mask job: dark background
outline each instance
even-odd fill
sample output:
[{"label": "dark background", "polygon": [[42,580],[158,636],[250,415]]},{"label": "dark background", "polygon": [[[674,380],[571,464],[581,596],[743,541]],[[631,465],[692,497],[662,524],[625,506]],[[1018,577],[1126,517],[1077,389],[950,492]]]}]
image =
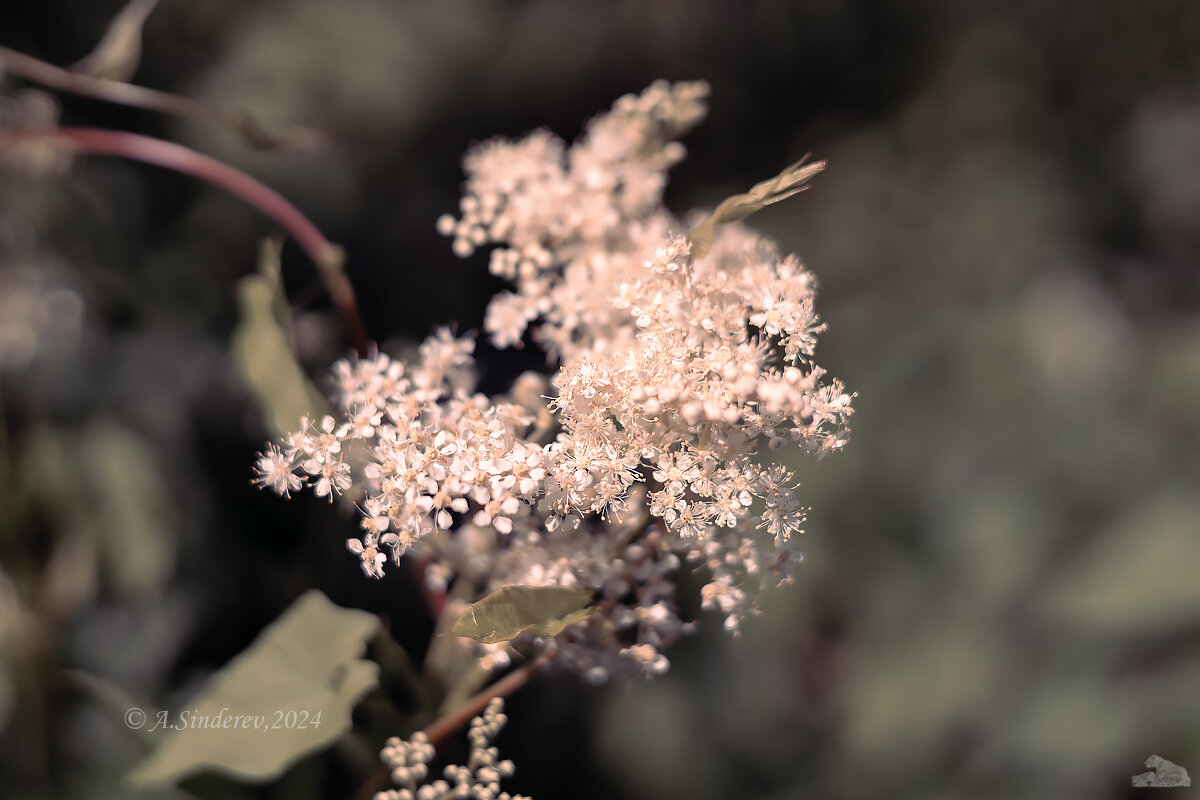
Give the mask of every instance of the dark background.
[{"label": "dark background", "polygon": [[[1190,0],[978,3],[937,0],[770,2],[386,2],[382,0],[165,1],[149,19],[138,83],[252,111],[267,128],[314,127],[330,139],[317,153],[255,152],[222,127],[62,96],[62,124],[119,128],[181,141],[237,165],[277,188],[344,247],[370,336],[384,343],[415,340],[442,322],[477,330],[497,282],[486,274],[486,255],[457,260],[433,220],[458,206],[461,155],[472,142],[544,126],[571,140],[587,118],[658,78],[710,81],[710,119],[685,140],[690,156],[673,174],[666,201],[676,212],[717,203],[811,151],[831,164],[809,191],[750,220],[804,259],[822,282],[817,308],[829,323],[817,360],[857,392],[854,438],[843,456],[801,468],[811,515],[804,568],[737,640],[712,625],[676,650],[668,677],[627,689],[584,690],[571,677],[544,678],[514,697],[502,749],[519,767],[507,789],[549,798],[1132,797],[1129,779],[1153,753],[1200,772],[1200,4]],[[368,583],[342,547],[356,520],[308,496],[285,502],[249,487],[250,465],[270,433],[228,354],[237,278],[253,270],[258,240],[274,230],[257,212],[194,180],[114,159],[80,158],[66,174],[0,174],[0,302],[63,286],[87,305],[79,330],[43,332],[28,358],[0,358],[0,795],[20,798],[129,796],[117,779],[140,755],[136,740],[73,677],[79,669],[168,708],[179,704],[308,587],[387,616],[394,636],[419,659],[433,623],[404,571]],[[360,708],[358,741],[305,761],[274,785],[253,789],[210,779],[189,786],[204,797],[350,798],[365,777],[357,753],[406,708],[405,688],[392,678]],[[121,3],[59,0],[0,5],[0,44],[63,65],[85,56]],[[290,245],[283,257],[305,365],[317,380],[346,349],[308,261]],[[496,392],[540,357],[480,348],[484,387]],[[0,357],[17,346],[0,318]]]}]

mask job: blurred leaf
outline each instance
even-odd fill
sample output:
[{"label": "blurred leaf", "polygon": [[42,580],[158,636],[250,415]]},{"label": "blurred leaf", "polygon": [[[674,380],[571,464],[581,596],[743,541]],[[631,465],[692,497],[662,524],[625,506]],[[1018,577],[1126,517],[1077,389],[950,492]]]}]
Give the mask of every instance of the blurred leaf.
[{"label": "blurred leaf", "polygon": [[1190,320],[1184,323],[1164,325],[1148,354],[1146,390],[1155,422],[1182,427],[1194,436],[1200,428],[1200,320]]},{"label": "blurred leaf", "polygon": [[[135,784],[144,785],[171,782],[205,769],[218,771],[246,781],[266,781],[275,778],[301,757],[324,747],[350,729],[350,711],[362,696],[377,685],[377,665],[359,658],[367,641],[377,632],[378,618],[364,611],[339,608],[314,589],[297,600],[280,618],[262,632],[252,645],[213,677],[203,694],[189,705],[189,721],[182,730],[171,730],[158,748],[127,776]],[[226,727],[199,727],[195,720],[233,719],[240,716],[243,720]],[[168,719],[178,725],[182,718],[177,713]]]},{"label": "blurred leaf", "polygon": [[81,484],[89,486],[87,520],[96,524],[106,569],[120,595],[142,598],[161,595],[174,566],[176,542],[171,526],[173,517],[166,480],[157,463],[157,455],[135,431],[111,421],[99,420],[88,427],[77,445]]},{"label": "blurred leaf", "polygon": [[266,279],[272,290],[272,306],[275,320],[284,335],[290,350],[295,351],[295,335],[291,308],[283,288],[281,258],[283,243],[283,236],[270,236],[262,239],[259,244],[258,258],[256,264],[258,273]]},{"label": "blurred leaf", "polygon": [[279,279],[277,246],[269,242],[264,244],[260,256],[260,272],[246,277],[239,282],[237,293],[240,320],[232,338],[231,349],[242,373],[258,398],[268,422],[276,436],[281,436],[294,429],[301,418],[307,415],[316,418],[328,413],[327,405],[296,362],[285,329],[275,314],[283,296]]},{"label": "blurred leaf", "polygon": [[[479,691],[487,684],[493,673],[493,668],[486,665],[477,653],[467,651],[468,658],[464,659],[465,667],[460,673],[456,681],[449,685],[437,707],[437,717],[443,716],[464,705]],[[450,640],[462,642],[460,638]]]},{"label": "blurred leaf", "polygon": [[1002,703],[1001,712],[989,717],[985,760],[1019,770],[1043,787],[1070,776],[1085,777],[1102,766],[1118,762],[1122,753],[1139,734],[1138,716],[1146,702],[1144,687],[1116,686],[1102,670],[1075,666],[1067,669],[1049,667],[1032,674]]},{"label": "blurred leaf", "polygon": [[121,597],[160,597],[172,571],[177,543],[171,529],[174,519],[168,498],[167,484],[156,455],[142,435],[114,419],[99,416],[77,432],[48,427],[40,431],[22,461],[22,471],[31,479],[29,492],[50,508],[57,525],[64,531],[48,570],[44,599],[62,614],[92,601],[102,576]]},{"label": "blurred leaf", "polygon": [[496,591],[468,607],[459,617],[455,624],[443,635],[467,637],[489,644],[510,640],[526,631],[553,637],[570,625],[585,621],[591,612],[592,593],[581,589],[557,586],[509,586]]},{"label": "blurred leaf", "polygon": [[805,165],[804,158],[788,167],[775,177],[757,184],[747,193],[735,195],[720,203],[711,215],[694,228],[689,237],[692,246],[691,255],[693,259],[703,258],[711,248],[717,227],[743,219],[767,206],[781,201],[807,188],[806,182],[825,168],[827,162],[821,161]]},{"label": "blurred leaf", "polygon": [[983,615],[1000,608],[1020,597],[1041,562],[1052,535],[1046,512],[1033,493],[1016,481],[1001,479],[982,479],[971,472],[943,464],[942,500],[932,513],[931,540],[946,559],[944,568],[956,593],[957,604],[969,606]]},{"label": "blurred leaf", "polygon": [[956,726],[980,716],[994,698],[1000,678],[1002,646],[991,631],[976,624],[976,618],[960,613],[928,616],[923,627],[875,644],[850,670],[846,695],[849,699],[847,741],[850,751],[875,759],[887,754],[915,762],[918,756],[933,753],[933,745],[946,739]]},{"label": "blurred leaf", "polygon": [[[424,673],[434,676],[444,693],[438,707],[445,708],[446,697],[455,692],[457,687],[479,686],[477,677],[479,662],[477,649],[473,643],[457,636],[435,635],[431,641],[423,665]],[[442,632],[452,627],[477,590],[469,582],[460,580],[453,583],[435,626],[435,631]]]},{"label": "blurred leaf", "polygon": [[5,730],[15,709],[18,696],[18,687],[8,659],[14,659],[22,653],[26,631],[33,629],[31,616],[22,606],[16,584],[8,576],[0,564],[0,731]]},{"label": "blurred leaf", "polygon": [[1078,554],[1059,582],[1047,592],[1045,604],[1048,617],[1071,625],[1114,634],[1155,634],[1200,620],[1200,538],[1197,534],[1200,503],[1192,490],[1169,491],[1141,505],[1102,534],[1091,549]]},{"label": "blurred leaf", "polygon": [[158,0],[132,0],[113,18],[96,48],[84,58],[71,67],[72,71],[89,75],[98,78],[120,81],[129,81],[136,72],[142,56],[142,35],[145,21],[158,4]]},{"label": "blurred leaf", "polygon": [[145,701],[135,697],[113,682],[82,670],[64,669],[61,673],[68,682],[93,699],[97,704],[119,729],[129,731],[143,746],[143,752],[149,752],[153,747],[156,733],[144,727],[129,726],[127,715],[130,709],[137,708],[145,712],[150,719],[159,713]]}]

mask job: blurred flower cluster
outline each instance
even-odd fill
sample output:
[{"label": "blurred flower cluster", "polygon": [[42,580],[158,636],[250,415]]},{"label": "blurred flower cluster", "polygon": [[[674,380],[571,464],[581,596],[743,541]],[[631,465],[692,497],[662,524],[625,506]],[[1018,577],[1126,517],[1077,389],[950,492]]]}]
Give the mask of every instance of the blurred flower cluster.
[{"label": "blurred flower cluster", "polygon": [[30,364],[39,352],[73,347],[77,342],[84,322],[85,306],[82,297],[71,284],[65,270],[57,274],[44,266],[6,266],[0,267],[0,371],[17,370]]},{"label": "blurred flower cluster", "polygon": [[[51,137],[44,136],[18,137],[6,139],[0,150],[0,170],[44,177],[62,173],[71,165],[71,151]],[[0,96],[0,133],[8,132],[18,134],[23,131],[47,131],[57,127],[60,114],[59,102],[51,95],[41,90],[29,88]]]},{"label": "blurred flower cluster", "polygon": [[260,456],[258,481],[284,495],[309,484],[320,497],[361,492],[364,534],[347,543],[369,577],[382,577],[385,563],[413,550],[432,561],[428,577],[441,588],[454,577],[466,578],[479,593],[514,585],[579,587],[595,594],[597,611],[550,645],[591,679],[667,670],[663,649],[693,626],[679,618],[672,577],[684,561],[705,567],[702,606],[720,613],[730,631],[755,610],[762,591],[789,579],[805,514],[792,471],[764,460],[767,451],[790,447],[821,456],[845,445],[852,397],[810,360],[822,325],[813,310],[815,281],[794,256],[781,256],[771,242],[730,220],[686,225],[661,206],[666,169],[684,155],[676,138],[704,116],[705,84],[657,82],[639,96],[623,97],[570,148],[547,132],[481,145],[466,158],[468,181],[460,220],[445,215],[437,224],[460,255],[494,242],[491,271],[514,282],[516,290],[494,298],[486,324],[496,346],[518,345],[528,330],[558,364],[551,382],[526,374],[506,399],[474,393],[473,342],[442,330],[423,344],[413,365],[380,356],[336,364],[341,416],[311,421]]}]

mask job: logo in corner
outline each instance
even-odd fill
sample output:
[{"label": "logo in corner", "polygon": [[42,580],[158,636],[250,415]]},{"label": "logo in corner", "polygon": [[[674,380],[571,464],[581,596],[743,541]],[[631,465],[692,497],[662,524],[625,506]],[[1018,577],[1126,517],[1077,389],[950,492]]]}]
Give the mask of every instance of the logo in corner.
[{"label": "logo in corner", "polygon": [[1153,755],[1146,760],[1145,766],[1155,771],[1138,774],[1132,777],[1132,787],[1187,787],[1191,785],[1190,777],[1186,769],[1156,755]]}]

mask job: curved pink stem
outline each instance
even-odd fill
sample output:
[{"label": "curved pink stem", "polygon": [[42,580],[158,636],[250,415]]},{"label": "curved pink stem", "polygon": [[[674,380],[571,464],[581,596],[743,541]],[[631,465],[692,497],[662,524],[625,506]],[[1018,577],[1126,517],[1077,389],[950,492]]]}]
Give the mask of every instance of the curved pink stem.
[{"label": "curved pink stem", "polygon": [[247,174],[215,159],[178,144],[133,133],[99,129],[65,127],[45,130],[0,130],[0,140],[62,139],[76,149],[89,153],[118,156],[158,166],[192,176],[223,189],[240,198],[279,224],[315,262],[320,276],[354,347],[361,355],[368,351],[368,339],[359,314],[353,289],[342,269],[344,254],[341,248],[330,242],[304,214],[278,193]]}]

